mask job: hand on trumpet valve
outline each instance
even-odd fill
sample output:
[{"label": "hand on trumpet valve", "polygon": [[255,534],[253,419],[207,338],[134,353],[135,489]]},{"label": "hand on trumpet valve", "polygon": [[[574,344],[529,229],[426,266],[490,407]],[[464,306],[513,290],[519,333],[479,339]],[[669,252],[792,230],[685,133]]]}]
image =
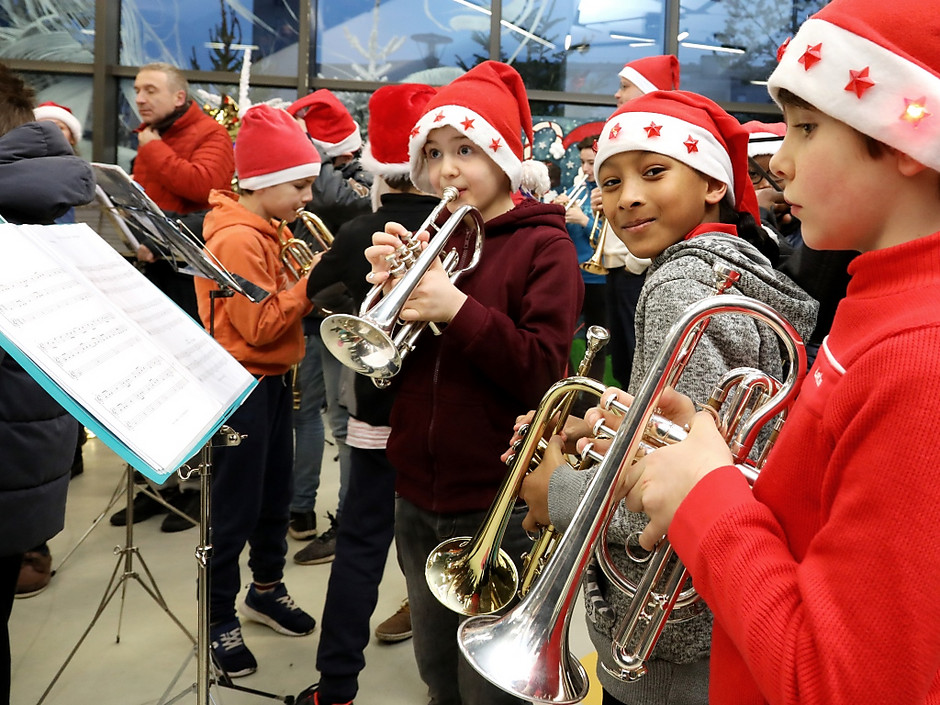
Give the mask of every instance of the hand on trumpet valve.
[{"label": "hand on trumpet valve", "polygon": [[[573,454],[577,452],[576,444],[578,440],[591,434],[591,429],[584,419],[571,415],[566,418],[565,427],[558,432],[564,443],[564,453]],[[511,464],[515,453],[521,444],[535,415],[535,409],[517,417],[513,429],[513,435],[510,440],[509,447],[500,457],[504,463]]]},{"label": "hand on trumpet valve", "polygon": [[[685,440],[656,450],[639,459],[625,474],[615,493],[615,499],[624,498],[628,510],[648,514],[650,521],[639,536],[639,543],[645,550],[652,550],[667,532],[679,505],[699,481],[715,469],[733,464],[733,460],[728,445],[717,428],[712,414],[704,411],[695,414],[691,419],[689,433]],[[747,488],[747,482],[741,474],[741,480]]]},{"label": "hand on trumpet valve", "polygon": [[[444,268],[442,261],[438,256],[431,264],[412,291],[400,312],[399,318],[404,321],[426,321],[442,323],[449,323],[468,297],[457,288]],[[365,250],[365,254],[373,268],[366,280],[375,285],[388,282],[390,278],[397,278],[401,276],[420,251],[427,247],[428,233],[423,231],[414,236],[400,224],[391,222],[386,224],[385,231],[373,234],[373,245]],[[418,243],[416,248],[411,243]]]},{"label": "hand on trumpet valve", "polygon": [[523,528],[530,532],[534,532],[551,524],[548,503],[549,483],[556,469],[566,463],[563,447],[563,439],[559,434],[549,439],[542,455],[542,459],[538,466],[528,473],[524,478],[519,491],[519,497],[528,505],[528,512],[523,521]]}]

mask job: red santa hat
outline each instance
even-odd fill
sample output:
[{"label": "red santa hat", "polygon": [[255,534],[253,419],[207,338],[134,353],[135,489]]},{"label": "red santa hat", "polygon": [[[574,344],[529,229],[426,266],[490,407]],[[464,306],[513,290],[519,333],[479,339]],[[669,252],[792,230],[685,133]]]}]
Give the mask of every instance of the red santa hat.
[{"label": "red santa hat", "polygon": [[60,105],[50,101],[39,104],[33,111],[36,120],[56,120],[61,122],[67,126],[75,143],[81,141],[83,130],[80,122],[68,107]]},{"label": "red santa hat", "polygon": [[749,134],[748,153],[750,157],[776,154],[782,144],[786,131],[786,124],[781,122],[773,123],[767,123],[754,120],[743,123],[743,127]]},{"label": "red santa hat", "polygon": [[411,133],[409,148],[412,181],[423,191],[433,192],[428,176],[427,163],[423,149],[431,130],[450,125],[481,148],[509,177],[513,192],[522,187],[536,192],[541,182],[547,179],[547,167],[540,162],[525,160],[522,138],[523,133],[531,146],[533,139],[531,115],[525,87],[521,77],[515,69],[506,64],[493,61],[484,61],[439,90],[436,96],[429,101],[425,113],[418,121]]},{"label": "red santa hat", "polygon": [[369,116],[368,137],[360,162],[365,169],[375,175],[385,177],[408,176],[410,172],[408,145],[410,133],[415,124],[424,114],[428,101],[438,92],[435,88],[422,84],[400,84],[383,86],[374,92],[369,101]]},{"label": "red santa hat", "polygon": [[940,170],[940,44],[935,40],[940,34],[940,14],[935,3],[874,0],[833,0],[804,23],[796,35],[778,51],[779,64],[770,77],[768,85],[771,96],[780,104],[779,93],[785,89],[829,115],[863,133],[911,156],[934,170]]},{"label": "red santa hat", "polygon": [[362,142],[358,123],[354,120],[347,109],[337,97],[327,89],[319,89],[296,101],[286,109],[290,115],[303,118],[311,139],[328,156],[332,158],[343,154],[356,152],[362,146]]},{"label": "red santa hat", "polygon": [[678,90],[680,83],[680,72],[679,63],[676,57],[672,55],[658,55],[639,59],[626,63],[618,75],[632,83],[645,94],[657,90]]},{"label": "red santa hat", "polygon": [[236,171],[240,187],[250,190],[256,190],[318,175],[320,171],[320,158],[318,152],[300,126],[286,111],[262,103],[251,107],[241,118],[241,124],[234,147]]},{"label": "red santa hat", "polygon": [[656,91],[630,100],[615,111],[605,125],[597,144],[594,173],[599,174],[604,161],[615,154],[628,151],[647,151],[668,156],[727,185],[732,204],[738,212],[750,212],[759,224],[759,211],[755,193],[749,177],[747,156],[748,134],[737,120],[708,98],[686,91]]}]

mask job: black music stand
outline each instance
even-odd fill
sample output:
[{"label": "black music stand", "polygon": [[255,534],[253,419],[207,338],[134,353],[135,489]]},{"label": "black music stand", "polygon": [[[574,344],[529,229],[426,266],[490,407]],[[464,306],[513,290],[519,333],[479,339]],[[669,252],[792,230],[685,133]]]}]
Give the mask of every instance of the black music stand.
[{"label": "black music stand", "polygon": [[[223,425],[201,449],[198,469],[183,465],[177,471],[184,480],[199,472],[201,479],[200,543],[195,552],[197,563],[197,633],[195,638],[169,609],[133,540],[133,469],[128,464],[123,484],[126,497],[126,519],[125,546],[115,548],[118,561],[98,608],[90,623],[36,704],[41,705],[117,591],[122,587],[122,605],[117,638],[120,642],[120,624],[128,580],[135,579],[189,638],[195,645],[198,667],[197,682],[193,687],[197,692],[199,705],[210,705],[209,690],[211,665],[208,623],[208,566],[210,557],[211,446],[238,445],[242,437],[229,427]],[[236,292],[257,304],[271,294],[239,275],[228,271],[181,222],[169,220],[119,166],[94,163],[99,196],[114,218],[122,221],[129,229],[142,231],[166,248],[170,261],[183,260],[189,265],[181,272],[214,280],[220,288],[211,295],[210,335],[214,326],[214,306],[216,298],[233,296]],[[121,490],[116,489],[108,505],[69,553],[66,560],[101,520],[120,495]],[[135,555],[143,568],[147,582],[133,568]],[[216,668],[225,675],[217,683],[232,688],[231,680],[216,664]],[[243,689],[249,692],[280,699],[275,695]]]}]

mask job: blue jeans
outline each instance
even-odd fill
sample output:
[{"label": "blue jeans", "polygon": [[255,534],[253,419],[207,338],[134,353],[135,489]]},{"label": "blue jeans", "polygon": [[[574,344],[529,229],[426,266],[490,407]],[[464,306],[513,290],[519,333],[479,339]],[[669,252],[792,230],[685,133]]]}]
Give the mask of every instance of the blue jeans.
[{"label": "blue jeans", "polygon": [[346,443],[348,412],[339,402],[340,384],[342,365],[325,347],[318,333],[305,337],[306,348],[305,356],[300,365],[301,409],[293,411],[293,422],[295,438],[294,477],[294,493],[291,505],[291,512],[303,512],[314,511],[319,487],[325,442],[324,424],[321,410],[326,406],[326,418],[336,445],[339,459],[340,481],[337,515],[341,513],[349,477],[350,451]]},{"label": "blue jeans", "polygon": [[[460,536],[471,536],[476,533],[486,513],[482,511],[457,514],[440,514],[424,511],[401,497],[396,502],[395,537],[399,560],[406,582],[412,620],[413,646],[420,676],[429,688],[429,705],[516,705],[525,702],[501,690],[478,674],[466,661],[459,650],[456,637],[458,625],[467,618],[444,607],[429,590],[425,576],[425,565],[429,553],[444,539]],[[526,509],[516,508],[505,533],[501,547],[518,563],[518,558],[533,546],[521,526]]]}]

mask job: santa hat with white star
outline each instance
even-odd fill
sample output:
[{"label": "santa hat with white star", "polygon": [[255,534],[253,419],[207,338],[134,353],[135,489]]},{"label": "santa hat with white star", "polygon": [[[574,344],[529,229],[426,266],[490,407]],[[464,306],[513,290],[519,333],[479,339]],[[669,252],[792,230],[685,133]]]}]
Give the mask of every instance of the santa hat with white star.
[{"label": "santa hat with white star", "polygon": [[521,187],[533,191],[537,190],[541,178],[547,175],[547,169],[543,163],[525,159],[522,138],[523,132],[529,144],[533,142],[532,121],[526,91],[521,77],[515,69],[506,64],[493,61],[484,61],[439,90],[436,96],[429,102],[423,115],[412,129],[409,148],[412,181],[421,190],[432,193],[424,150],[430,130],[450,125],[469,139],[491,158],[509,177],[513,192]]},{"label": "santa hat with white star", "polygon": [[778,54],[779,63],[767,83],[771,96],[779,103],[779,92],[785,89],[825,113],[867,135],[907,154],[933,169],[940,170],[940,45],[936,40],[940,32],[940,15],[935,4],[910,0],[833,0],[805,22],[795,36],[782,46]]},{"label": "santa hat with white star", "polygon": [[665,155],[727,185],[732,207],[738,212],[750,212],[759,223],[759,211],[755,193],[748,174],[748,133],[737,120],[708,98],[687,91],[656,91],[634,98],[623,105],[607,120],[598,140],[594,168],[599,180],[603,162],[619,152],[644,151]]}]

